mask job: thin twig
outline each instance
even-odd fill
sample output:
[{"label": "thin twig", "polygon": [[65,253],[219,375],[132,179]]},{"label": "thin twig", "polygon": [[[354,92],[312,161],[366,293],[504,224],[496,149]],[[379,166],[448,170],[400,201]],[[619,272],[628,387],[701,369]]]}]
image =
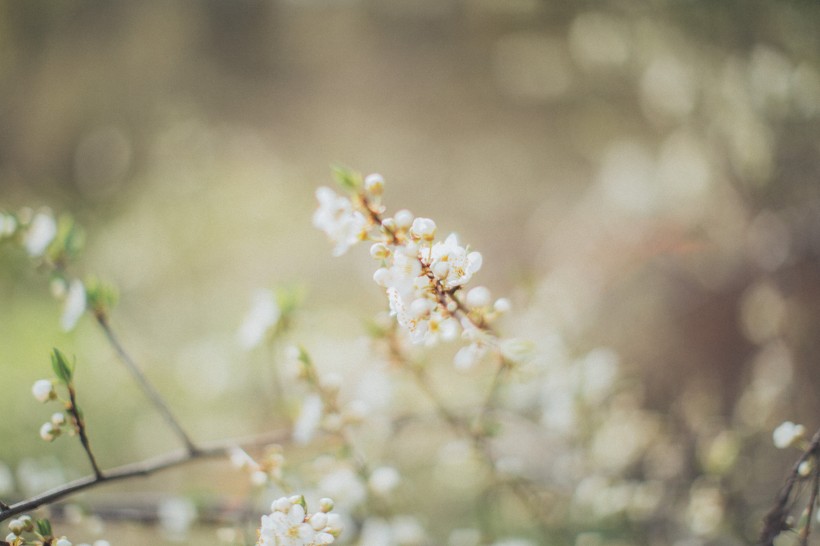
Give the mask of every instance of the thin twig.
[{"label": "thin twig", "polygon": [[70,406],[68,410],[71,414],[76,426],[81,443],[87,455],[93,470],[95,476],[97,479],[104,477],[93,454],[87,434],[85,424],[76,402],[76,393],[71,383],[67,384],[70,401]]},{"label": "thin twig", "polygon": [[162,397],[147,379],[131,356],[127,353],[111,327],[105,314],[97,312],[95,316],[107,339],[114,349],[121,361],[141,387],[145,394],[183,443],[190,454],[195,454],[199,448],[195,445],[174,416]]},{"label": "thin twig", "polygon": [[[794,464],[781,489],[773,506],[764,518],[763,525],[758,541],[758,546],[774,546],[774,540],[781,532],[790,529],[786,521],[788,517],[788,508],[793,490],[800,477],[800,466],[811,458],[816,456],[820,447],[820,429],[814,435],[805,451]],[[818,487],[814,486],[813,495]],[[813,523],[809,521],[807,525]]]},{"label": "thin twig", "polygon": [[801,534],[801,546],[807,546],[812,524],[818,493],[818,487],[820,487],[820,469],[815,467],[812,473],[813,481],[808,508],[807,521],[804,529]]},{"label": "thin twig", "polygon": [[81,478],[4,508],[0,512],[0,522],[50,503],[63,499],[77,493],[106,483],[138,477],[146,477],[163,470],[182,465],[199,459],[214,458],[229,455],[232,448],[236,447],[249,448],[259,447],[274,442],[283,442],[289,438],[289,431],[274,431],[269,433],[250,437],[212,442],[201,446],[195,451],[179,450],[138,462],[116,467],[98,475],[92,475]]}]

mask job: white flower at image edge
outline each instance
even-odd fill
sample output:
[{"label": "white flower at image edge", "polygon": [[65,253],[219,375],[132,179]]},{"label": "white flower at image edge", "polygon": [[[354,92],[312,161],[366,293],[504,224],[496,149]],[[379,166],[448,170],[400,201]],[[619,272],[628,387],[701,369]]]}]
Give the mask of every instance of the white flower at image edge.
[{"label": "white flower at image edge", "polygon": [[253,294],[251,308],[245,318],[238,332],[238,340],[243,349],[250,350],[257,346],[262,342],[269,331],[276,325],[280,318],[281,311],[271,290],[260,289]]},{"label": "white flower at image edge", "polygon": [[49,213],[43,212],[39,212],[34,217],[24,237],[23,243],[29,255],[33,257],[37,257],[42,256],[57,234],[57,225],[55,220]]},{"label": "white flower at image edge", "polygon": [[353,206],[350,200],[342,196],[337,195],[334,191],[327,187],[321,187],[316,190],[316,197],[319,202],[319,207],[315,212],[312,219],[315,227],[325,232],[336,245],[333,250],[333,256],[339,256],[345,253],[349,247],[360,241],[367,227],[367,220],[360,212],[353,210]]},{"label": "white flower at image edge", "polygon": [[87,303],[86,291],[82,282],[77,279],[73,279],[70,284],[64,305],[60,323],[63,331],[68,332],[72,330],[85,311]]},{"label": "white flower at image edge", "polygon": [[773,442],[776,447],[780,449],[784,449],[795,445],[797,442],[805,437],[805,427],[802,425],[794,423],[790,421],[785,421],[773,431]]}]

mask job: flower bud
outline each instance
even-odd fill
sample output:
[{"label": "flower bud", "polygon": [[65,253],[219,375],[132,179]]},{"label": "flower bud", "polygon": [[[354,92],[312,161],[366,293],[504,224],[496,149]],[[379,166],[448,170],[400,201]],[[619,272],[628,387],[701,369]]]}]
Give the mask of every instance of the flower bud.
[{"label": "flower bud", "polygon": [[271,511],[274,512],[276,511],[281,512],[288,512],[292,504],[287,497],[281,497],[273,501],[271,505]]},{"label": "flower bud", "polygon": [[56,398],[56,393],[52,381],[45,379],[37,380],[32,387],[32,393],[35,398],[36,399],[41,402],[45,402],[50,400]]},{"label": "flower bud", "polygon": [[62,426],[66,423],[66,418],[64,412],[55,412],[51,418],[51,422],[54,426],[58,428]]},{"label": "flower bud", "polygon": [[471,289],[467,294],[465,302],[468,307],[473,308],[485,307],[489,305],[491,301],[491,295],[489,289],[483,286],[478,286]]},{"label": "flower bud", "polygon": [[12,534],[18,536],[22,534],[24,530],[24,523],[18,519],[14,519],[9,522],[8,527]]},{"label": "flower bud", "polygon": [[409,210],[403,209],[394,214],[394,220],[397,228],[401,229],[405,229],[410,228],[413,223],[414,225],[414,216]]},{"label": "flower bud", "polygon": [[373,274],[373,279],[379,286],[383,287],[387,287],[389,283],[391,276],[390,271],[386,268],[380,268]]},{"label": "flower bud", "polygon": [[[343,530],[344,526],[343,521],[340,515],[335,513],[328,513],[327,528],[327,532],[335,537],[339,536]],[[332,506],[332,500],[331,503]]]},{"label": "flower bud", "polygon": [[375,259],[379,260],[383,260],[387,258],[391,255],[391,251],[388,246],[383,243],[376,243],[371,246],[370,251],[370,255]]},{"label": "flower bud", "polygon": [[335,506],[333,500],[329,498],[322,498],[319,502],[320,511],[324,513],[330,512]]},{"label": "flower bud", "polygon": [[64,536],[63,536],[55,542],[55,546],[72,546],[72,543]]},{"label": "flower bud", "polygon": [[309,523],[314,530],[319,531],[323,530],[327,525],[328,515],[323,512],[319,512],[312,515],[309,519]]},{"label": "flower bud", "polygon": [[499,298],[494,304],[494,310],[499,313],[506,313],[510,311],[511,307],[511,303],[509,299],[505,298]]},{"label": "flower bud", "polygon": [[384,188],[384,179],[380,174],[374,173],[365,177],[364,184],[365,190],[370,194],[374,196],[378,196],[382,195]]},{"label": "flower bud", "polygon": [[426,218],[416,218],[413,222],[409,232],[413,238],[421,239],[425,241],[432,241],[434,237],[436,229],[436,224],[432,219]]},{"label": "flower bud", "polygon": [[41,438],[45,441],[50,442],[54,440],[60,433],[60,429],[55,427],[51,422],[45,422],[41,427],[39,433]]},{"label": "flower bud", "polygon": [[24,515],[17,519],[23,524],[25,532],[32,532],[34,529],[34,523],[31,517],[27,515]]}]

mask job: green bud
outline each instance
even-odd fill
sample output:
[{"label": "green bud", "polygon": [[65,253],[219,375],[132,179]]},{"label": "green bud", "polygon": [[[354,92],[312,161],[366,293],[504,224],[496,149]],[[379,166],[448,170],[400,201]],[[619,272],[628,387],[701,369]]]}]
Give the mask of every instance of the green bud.
[{"label": "green bud", "polygon": [[85,283],[88,306],[96,315],[105,315],[111,308],[115,306],[118,300],[118,294],[116,288],[112,285],[105,283],[95,277],[91,277],[86,279]]}]

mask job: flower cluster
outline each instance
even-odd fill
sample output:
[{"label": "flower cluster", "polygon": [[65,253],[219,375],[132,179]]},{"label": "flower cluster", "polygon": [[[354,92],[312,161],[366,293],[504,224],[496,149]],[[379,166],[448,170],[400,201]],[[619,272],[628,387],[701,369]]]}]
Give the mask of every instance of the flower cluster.
[{"label": "flower cluster", "polygon": [[65,536],[57,537],[52,536],[52,531],[50,522],[44,519],[40,519],[35,522],[29,515],[23,515],[18,518],[13,519],[8,523],[9,533],[5,538],[5,542],[12,546],[36,545],[71,546],[73,545]]},{"label": "flower cluster", "polygon": [[262,516],[257,545],[262,546],[316,546],[332,544],[342,531],[342,523],[339,515],[332,512],[334,505],[332,499],[324,498],[319,501],[320,511],[313,514],[308,514],[304,496],[280,497],[271,504],[271,514]]},{"label": "flower cluster", "polygon": [[362,180],[359,175],[345,171],[336,171],[339,183],[353,194],[350,198],[338,195],[329,188],[321,187],[315,192],[320,205],[313,217],[314,226],[324,231],[335,244],[334,255],[340,255],[358,241],[372,241],[370,255],[381,264],[374,274],[374,281],[386,290],[391,313],[407,333],[414,344],[434,345],[441,340],[453,340],[460,332],[471,342],[456,360],[464,367],[479,359],[492,341],[490,323],[509,308],[509,301],[503,298],[493,302],[489,290],[483,287],[474,288],[461,297],[465,286],[480,269],[483,261],[480,253],[461,245],[455,232],[442,240],[436,240],[437,226],[432,219],[414,216],[409,210],[400,210],[391,217],[385,217],[381,199],[385,181],[379,174],[371,174]]},{"label": "flower cluster", "polygon": [[[40,435],[43,440],[51,442],[61,434],[63,428],[66,424],[67,420],[65,412],[54,412],[49,421],[45,422],[40,429]],[[32,387],[32,395],[39,401],[44,403],[53,400],[57,399],[57,394],[52,380],[44,379],[40,379],[35,382]]]}]

